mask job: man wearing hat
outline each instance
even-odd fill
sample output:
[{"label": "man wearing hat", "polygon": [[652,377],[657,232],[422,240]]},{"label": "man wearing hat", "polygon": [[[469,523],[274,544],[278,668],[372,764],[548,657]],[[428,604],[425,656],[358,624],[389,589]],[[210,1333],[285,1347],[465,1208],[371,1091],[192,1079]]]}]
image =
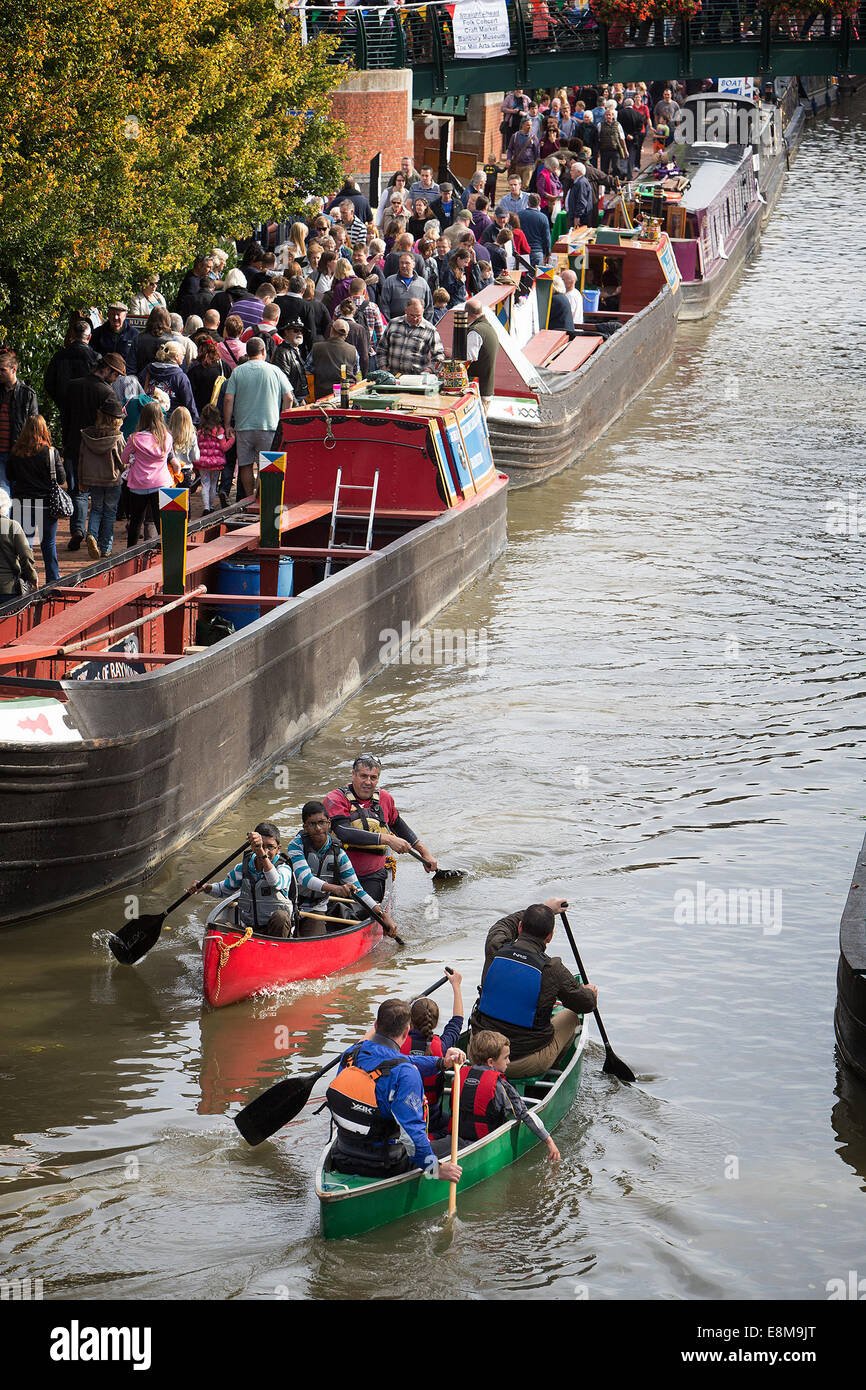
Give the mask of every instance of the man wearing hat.
[{"label": "man wearing hat", "polygon": [[124,358],[127,372],[134,375],[137,369],[136,346],[139,334],[127,321],[128,305],[120,299],[115,299],[108,305],[106,321],[93,331],[90,346],[103,357],[111,353],[118,354]]},{"label": "man wearing hat", "polygon": [[500,204],[493,209],[493,220],[483,233],[480,239],[482,245],[488,246],[496,244],[499,233],[508,225],[508,210]]},{"label": "man wearing hat", "polygon": [[305,363],[306,354],[304,350],[304,326],[302,322],[289,321],[282,329],[282,340],[273,359],[273,364],[285,374],[291,385],[296,402],[300,404],[306,401],[309,391]]},{"label": "man wearing hat", "polygon": [[115,402],[117,398],[112,388],[115,381],[127,374],[127,365],[123,357],[116,353],[108,353],[94,367],[88,375],[69,381],[61,407],[61,420],[64,449],[64,464],[74,503],[74,512],[70,520],[71,534],[68,549],[74,551],[80,548],[84,537],[88,507],[88,492],[80,484],[78,469],[82,430],[92,427],[103,404],[108,401]]}]

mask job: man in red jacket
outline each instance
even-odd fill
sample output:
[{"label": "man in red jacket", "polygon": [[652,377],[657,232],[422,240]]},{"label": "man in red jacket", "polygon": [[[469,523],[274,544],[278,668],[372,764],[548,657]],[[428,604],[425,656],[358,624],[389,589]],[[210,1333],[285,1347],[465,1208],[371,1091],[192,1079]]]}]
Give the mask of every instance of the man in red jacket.
[{"label": "man in red jacket", "polygon": [[371,754],[362,754],[354,760],[350,785],[330,791],[323,800],[334,838],[343,844],[363,889],[378,903],[383,900],[387,879],[386,852],[405,853],[412,847],[422,856],[425,870],[431,874],[437,870],[437,862],[399,814],[393,798],[387,791],[378,787],[381,768],[381,762]]}]

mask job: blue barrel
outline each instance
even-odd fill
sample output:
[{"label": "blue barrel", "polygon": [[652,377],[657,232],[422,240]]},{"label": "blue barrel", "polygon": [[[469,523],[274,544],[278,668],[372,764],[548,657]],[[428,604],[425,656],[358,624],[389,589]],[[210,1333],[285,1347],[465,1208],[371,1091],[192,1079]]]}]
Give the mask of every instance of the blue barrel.
[{"label": "blue barrel", "polygon": [[[254,561],[228,560],[217,563],[219,593],[231,594],[260,595],[260,564]],[[221,616],[232,622],[236,630],[251,623],[260,617],[261,611],[258,607],[246,606],[232,606],[217,610]],[[278,597],[291,597],[293,590],[293,560],[289,557],[281,557],[279,562]]]},{"label": "blue barrel", "polygon": [[582,293],[584,308],[584,312],[598,312],[599,308],[600,293],[600,289],[585,289]]}]

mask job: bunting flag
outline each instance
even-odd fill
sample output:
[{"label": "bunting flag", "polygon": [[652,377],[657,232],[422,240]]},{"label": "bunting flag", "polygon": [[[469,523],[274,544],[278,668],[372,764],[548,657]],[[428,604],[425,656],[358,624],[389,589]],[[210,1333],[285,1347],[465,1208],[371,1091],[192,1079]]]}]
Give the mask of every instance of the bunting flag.
[{"label": "bunting flag", "polygon": [[188,488],[159,488],[158,501],[159,505],[163,579],[163,590],[166,594],[179,595],[184,592],[186,579],[186,551],[190,494]]},{"label": "bunting flag", "polygon": [[259,473],[280,473],[284,474],[286,469],[286,456],[285,452],[279,452],[261,451],[259,454]]}]

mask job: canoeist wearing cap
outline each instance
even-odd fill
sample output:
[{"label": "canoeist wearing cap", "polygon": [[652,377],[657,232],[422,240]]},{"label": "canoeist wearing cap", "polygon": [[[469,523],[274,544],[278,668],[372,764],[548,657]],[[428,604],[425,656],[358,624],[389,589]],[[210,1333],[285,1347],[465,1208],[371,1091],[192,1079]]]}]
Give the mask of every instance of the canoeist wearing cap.
[{"label": "canoeist wearing cap", "polygon": [[[592,984],[578,985],[571,972],[560,959],[547,956],[546,947],[552,939],[556,914],[567,908],[567,901],[553,898],[499,920],[489,931],[485,949],[485,964],[477,1003],[470,1018],[471,1030],[489,1030],[504,1034],[509,1039],[511,1055],[506,1074],[511,1078],[538,1075],[550,1068],[575,1035],[582,1014],[596,1010],[597,988]],[[557,1001],[565,1006],[554,1015],[552,1010]]]},{"label": "canoeist wearing cap", "polygon": [[388,849],[402,854],[413,848],[421,855],[427,872],[435,873],[437,862],[402,818],[390,793],[378,787],[381,768],[381,762],[371,754],[363,754],[356,758],[352,767],[352,780],[348,786],[330,791],[323,801],[334,835],[345,845],[350,860],[363,889],[377,902],[381,902],[384,895],[387,873],[385,856]]},{"label": "canoeist wearing cap", "polygon": [[551,1161],[558,1161],[562,1155],[539,1117],[529,1110],[520,1094],[505,1078],[510,1058],[510,1043],[508,1038],[499,1032],[480,1030],[472,1033],[469,1046],[469,1068],[461,1075],[458,1135],[461,1144],[470,1144],[484,1138],[495,1129],[515,1118],[527,1125],[546,1144]]},{"label": "canoeist wearing cap", "polygon": [[463,1064],[466,1055],[458,1048],[449,1048],[444,1057],[401,1054],[400,1048],[409,1035],[410,1006],[402,1000],[388,999],[379,1008],[375,1024],[362,1042],[344,1053],[340,1069],[325,1095],[338,1135],[332,1155],[333,1166],[340,1172],[379,1178],[388,1177],[417,1168],[435,1178],[458,1182],[462,1174],[460,1166],[440,1157],[451,1150],[448,1136],[431,1142],[427,1133],[423,1078],[435,1075],[456,1062]]},{"label": "canoeist wearing cap", "polygon": [[280,848],[280,832],[272,822],[263,821],[247,834],[251,853],[231,870],[223,881],[207,884],[196,882],[189,886],[190,893],[203,892],[217,898],[228,897],[240,890],[239,915],[241,923],[265,934],[286,938],[291,935],[293,920],[293,900],[296,892],[290,865]]},{"label": "canoeist wearing cap", "polygon": [[[286,853],[297,884],[299,908],[304,911],[340,916],[344,904],[360,903],[369,910],[377,908],[377,902],[361,887],[346,853],[331,834],[330,822],[322,802],[310,801],[302,807],[302,829],[286,846]],[[322,930],[341,930],[339,923],[324,923],[300,917],[298,931],[299,936],[322,934]],[[388,935],[396,935],[396,927],[386,910],[382,910]],[[346,915],[351,920],[356,914],[350,910]]]}]

